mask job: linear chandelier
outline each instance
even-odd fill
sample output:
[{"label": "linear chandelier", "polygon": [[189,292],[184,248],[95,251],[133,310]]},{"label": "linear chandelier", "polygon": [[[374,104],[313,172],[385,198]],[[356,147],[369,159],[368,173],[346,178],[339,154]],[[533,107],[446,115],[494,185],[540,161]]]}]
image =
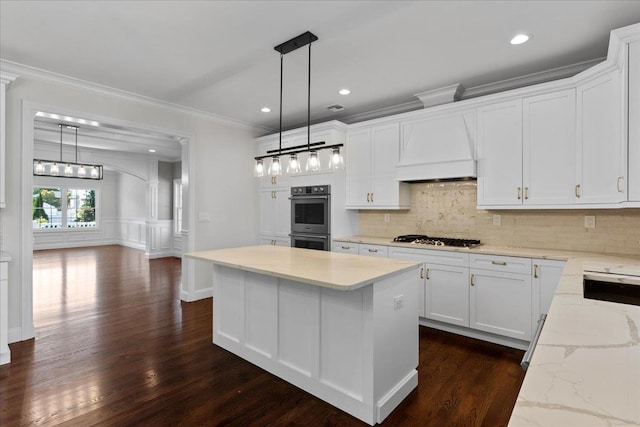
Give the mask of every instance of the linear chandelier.
[{"label": "linear chandelier", "polygon": [[[332,169],[340,169],[344,167],[344,162],[341,152],[342,144],[326,145],[326,142],[319,142],[311,143],[310,132],[310,104],[311,82],[311,44],[319,38],[308,31],[273,48],[280,53],[280,108],[279,131],[279,144],[278,149],[268,150],[266,155],[255,157],[255,165],[254,176],[259,177],[265,176],[265,173],[272,176],[282,175],[283,171],[280,156],[289,156],[289,162],[285,173],[292,174],[302,173],[298,158],[298,154],[309,153],[305,169],[306,172],[320,172],[321,166],[318,151],[325,150],[333,150],[328,167]],[[308,56],[308,103],[307,126],[307,144],[290,147],[282,149],[282,107],[283,85],[283,59],[286,54],[306,45],[309,45]],[[271,158],[271,163],[266,172],[264,159]]]},{"label": "linear chandelier", "polygon": [[[37,159],[33,159],[33,174],[36,176],[42,176],[57,177],[99,180],[103,180],[103,165],[96,164],[78,163],[78,138],[77,140],[78,127],[64,124],[59,124],[60,132],[60,161]],[[63,162],[62,157],[63,146],[62,141],[63,127],[75,130],[75,162]]]}]

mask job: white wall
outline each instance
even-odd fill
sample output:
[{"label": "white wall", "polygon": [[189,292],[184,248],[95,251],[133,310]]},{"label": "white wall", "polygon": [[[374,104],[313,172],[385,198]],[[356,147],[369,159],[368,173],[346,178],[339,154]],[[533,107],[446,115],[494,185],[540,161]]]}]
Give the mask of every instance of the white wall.
[{"label": "white wall", "polygon": [[160,161],[158,164],[158,220],[172,220],[173,218],[173,171],[173,165],[172,163]]},{"label": "white wall", "polygon": [[144,220],[147,215],[147,184],[144,180],[126,173],[121,173],[118,183],[118,191],[117,200],[118,210],[117,217],[125,219],[139,219]]},{"label": "white wall", "polygon": [[[62,110],[104,119],[169,131],[188,136],[194,168],[191,172],[191,183],[183,173],[183,182],[195,197],[195,218],[200,213],[208,213],[213,221],[202,223],[196,221],[188,225],[189,239],[193,239],[190,250],[197,250],[248,245],[257,243],[258,206],[257,183],[251,173],[255,151],[253,139],[260,131],[211,117],[132,98],[122,94],[112,94],[102,88],[90,88],[62,79],[50,79],[41,73],[3,65],[3,70],[20,75],[7,89],[6,104],[6,124],[7,144],[6,151],[7,207],[1,211],[1,222],[3,249],[14,257],[9,266],[9,327],[12,340],[27,338],[34,333],[23,318],[23,286],[31,287],[31,272],[21,263],[21,245],[31,237],[23,235],[21,216],[25,207],[21,206],[22,178],[21,140],[22,134],[22,111],[23,101],[33,104],[52,106],[49,111]],[[211,265],[195,262],[195,290],[211,288]]]}]

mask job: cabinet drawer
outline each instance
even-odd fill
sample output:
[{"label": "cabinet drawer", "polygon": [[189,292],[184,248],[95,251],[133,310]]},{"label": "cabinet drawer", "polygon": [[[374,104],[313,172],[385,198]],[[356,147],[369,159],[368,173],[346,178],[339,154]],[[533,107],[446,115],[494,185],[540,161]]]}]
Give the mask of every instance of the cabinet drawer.
[{"label": "cabinet drawer", "polygon": [[524,274],[531,275],[531,258],[512,257],[492,255],[470,254],[470,268],[513,273]]},{"label": "cabinet drawer", "polygon": [[337,241],[339,242],[333,242],[332,248],[332,252],[347,253],[358,255],[359,253],[359,247],[360,245],[356,243],[343,242]]},{"label": "cabinet drawer", "polygon": [[384,258],[388,257],[388,247],[381,245],[372,245],[360,244],[359,253],[360,255],[369,256],[384,257]]},{"label": "cabinet drawer", "polygon": [[5,281],[3,280],[8,280],[8,263],[6,262],[0,262],[0,280]]},{"label": "cabinet drawer", "polygon": [[434,250],[413,248],[389,247],[389,257],[392,258],[415,260],[432,264],[466,267],[469,267],[469,254],[467,253],[454,251]]}]

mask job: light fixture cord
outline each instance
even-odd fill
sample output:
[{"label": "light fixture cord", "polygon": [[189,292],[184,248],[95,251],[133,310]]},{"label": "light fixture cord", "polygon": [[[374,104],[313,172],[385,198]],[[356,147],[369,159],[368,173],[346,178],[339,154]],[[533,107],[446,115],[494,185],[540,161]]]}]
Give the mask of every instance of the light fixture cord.
[{"label": "light fixture cord", "polygon": [[62,132],[62,125],[59,125],[60,131],[60,161],[62,164],[62,137],[63,139]]},{"label": "light fixture cord", "polygon": [[76,165],[78,162],[78,140],[77,136],[78,132],[78,127],[75,127],[75,159]]},{"label": "light fixture cord", "polygon": [[283,87],[283,62],[284,54],[281,53],[280,62],[280,115],[279,122],[280,120],[279,127],[279,150],[278,155],[280,155],[282,150],[282,110]]},{"label": "light fixture cord", "polygon": [[310,40],[309,44],[308,61],[308,124],[307,128],[308,138],[308,149],[310,149],[310,104],[311,82],[311,47],[312,43]]}]

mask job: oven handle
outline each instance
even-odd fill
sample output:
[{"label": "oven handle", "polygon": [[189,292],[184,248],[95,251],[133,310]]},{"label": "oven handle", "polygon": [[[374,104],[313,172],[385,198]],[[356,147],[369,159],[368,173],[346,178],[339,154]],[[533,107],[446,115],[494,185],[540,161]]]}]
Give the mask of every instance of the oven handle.
[{"label": "oven handle", "polygon": [[314,238],[326,240],[329,237],[322,235],[303,234],[295,234],[293,233],[288,235],[291,237],[297,237],[310,238]]},{"label": "oven handle", "polygon": [[526,352],[525,353],[520,365],[525,372],[528,368],[533,355],[534,350],[537,345],[539,338],[547,316],[546,314],[542,314],[539,319],[535,334]]},{"label": "oven handle", "polygon": [[289,200],[306,199],[324,199],[328,200],[328,196],[318,196],[310,195],[308,196],[293,196],[289,197]]}]

